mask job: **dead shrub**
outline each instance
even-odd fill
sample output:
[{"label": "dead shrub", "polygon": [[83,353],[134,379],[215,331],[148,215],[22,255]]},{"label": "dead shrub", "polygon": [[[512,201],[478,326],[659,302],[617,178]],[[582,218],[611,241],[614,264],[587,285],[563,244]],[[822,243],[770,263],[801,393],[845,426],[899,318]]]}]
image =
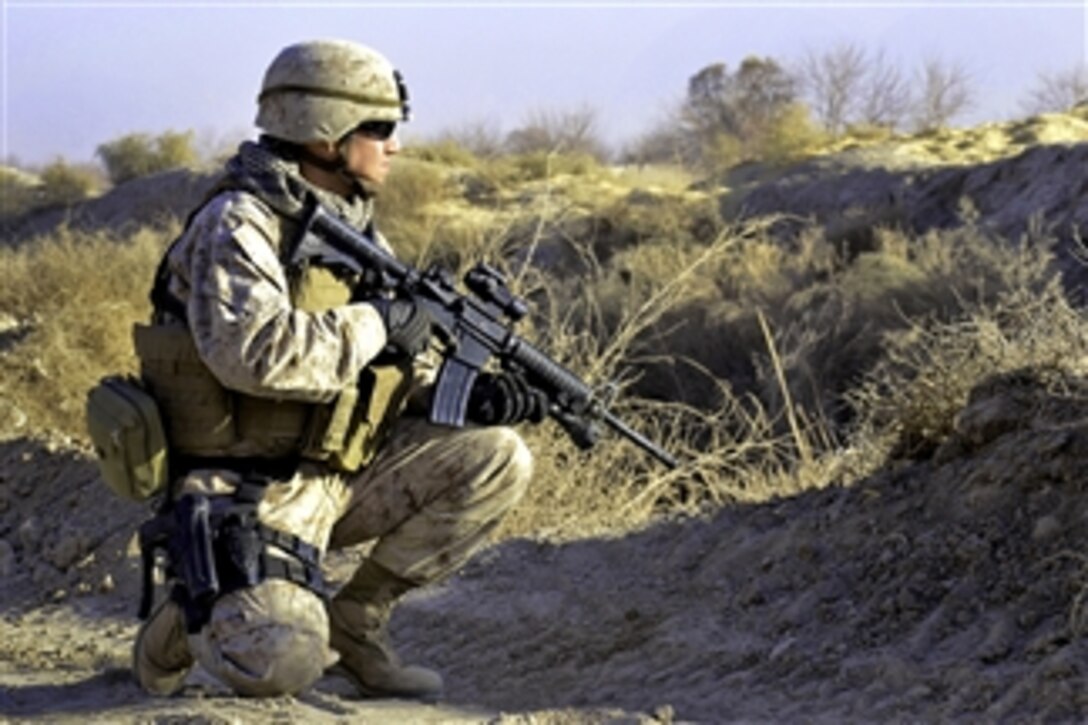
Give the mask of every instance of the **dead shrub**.
[{"label": "dead shrub", "polygon": [[419,260],[435,238],[438,222],[433,207],[457,195],[456,185],[449,179],[448,171],[438,164],[411,158],[403,158],[396,164],[376,199],[376,219],[380,230],[388,237],[394,240],[399,254],[411,261]]},{"label": "dead shrub", "polygon": [[970,305],[958,319],[941,322],[917,320],[906,329],[889,335],[884,356],[866,377],[865,381],[848,395],[853,406],[860,412],[862,433],[887,442],[887,449],[893,457],[924,457],[930,455],[952,432],[956,414],[964,407],[970,390],[988,377],[1024,368],[1064,370],[1083,375],[1088,371],[1088,325],[1082,313],[1068,305],[1058,278],[1054,277],[1041,288],[1028,284],[1003,291],[994,299]]},{"label": "dead shrub", "polygon": [[395,171],[399,171],[404,159],[414,159],[450,167],[473,168],[477,166],[479,162],[478,157],[470,150],[453,138],[446,137],[430,142],[412,144],[406,148],[400,160],[394,166]]},{"label": "dead shrub", "polygon": [[20,216],[33,209],[39,203],[41,180],[36,176],[13,167],[0,166],[0,218],[8,219]]},{"label": "dead shrub", "polygon": [[578,152],[560,153],[556,152],[534,151],[515,155],[509,158],[509,168],[514,180],[523,181],[540,180],[563,174],[576,175],[587,175],[600,172],[602,168],[600,162],[593,156],[587,153]]},{"label": "dead shrub", "polygon": [[780,112],[759,135],[756,150],[757,158],[775,164],[784,164],[804,157],[826,142],[828,136],[812,121],[808,108],[801,104],[795,103],[784,108]]},{"label": "dead shrub", "polygon": [[[1014,289],[1041,289],[1053,273],[1045,244],[1038,240],[1020,245],[989,238],[973,228],[931,233],[919,238],[888,230],[878,232],[876,249],[847,259],[813,226],[790,245],[762,232],[745,235],[713,264],[703,267],[689,298],[676,305],[639,339],[639,350],[668,349],[675,359],[690,360],[709,373],[709,378],[678,373],[673,365],[650,361],[640,368],[642,376],[634,392],[654,398],[681,400],[697,406],[718,399],[714,380],[725,381],[738,396],[752,396],[786,431],[785,409],[795,407],[800,415],[827,425],[829,439],[844,439],[859,415],[847,396],[885,356],[889,337],[918,325],[952,321]],[[627,262],[653,250],[645,244],[622,256],[629,273],[620,276],[606,267],[600,279],[610,305],[602,319],[616,319],[614,309],[635,306],[655,268],[669,274],[668,253],[649,258],[640,268]],[[772,359],[758,315],[763,314],[779,360]],[[678,261],[688,254],[680,244],[670,249]]]}]

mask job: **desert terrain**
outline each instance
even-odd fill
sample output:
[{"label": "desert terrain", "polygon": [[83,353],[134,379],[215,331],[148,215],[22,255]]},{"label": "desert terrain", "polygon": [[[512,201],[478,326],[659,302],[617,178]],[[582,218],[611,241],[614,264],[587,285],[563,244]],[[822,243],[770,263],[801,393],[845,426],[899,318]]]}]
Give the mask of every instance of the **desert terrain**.
[{"label": "desert terrain", "polygon": [[[358,700],[333,677],[294,699],[242,700],[197,671],[178,697],[155,699],[137,689],[128,669],[139,587],[139,554],[133,534],[149,507],[113,498],[98,478],[92,454],[78,432],[44,429],[8,395],[0,402],[0,721],[69,723],[398,722],[424,723],[1083,722],[1088,716],[1088,322],[1084,316],[1086,270],[1078,230],[1088,225],[1088,116],[1072,113],[839,148],[786,169],[745,168],[689,193],[716,204],[729,223],[763,218],[782,239],[796,232],[802,219],[826,225],[861,258],[875,243],[874,227],[891,222],[917,236],[972,224],[1010,245],[1033,227],[1052,238],[1056,294],[1068,300],[1060,359],[1001,371],[969,385],[942,427],[920,443],[902,438],[859,474],[830,463],[802,485],[681,509],[663,507],[633,526],[562,526],[501,537],[453,579],[411,595],[397,610],[391,631],[405,658],[439,668],[447,680],[447,696],[436,704]],[[206,179],[174,173],[122,187],[63,214],[67,224],[94,229],[151,223],[197,197]],[[1,308],[0,356],[12,360],[40,322]],[[61,212],[40,212],[8,229],[8,242],[17,246],[57,225]],[[330,582],[344,581],[358,552],[339,552],[327,561]],[[1026,336],[1057,308],[1042,307],[1021,326]],[[825,457],[847,461],[853,444],[843,439]],[[619,183],[598,193],[632,198]],[[543,203],[528,186],[523,204]],[[632,448],[611,455],[638,457]]]}]

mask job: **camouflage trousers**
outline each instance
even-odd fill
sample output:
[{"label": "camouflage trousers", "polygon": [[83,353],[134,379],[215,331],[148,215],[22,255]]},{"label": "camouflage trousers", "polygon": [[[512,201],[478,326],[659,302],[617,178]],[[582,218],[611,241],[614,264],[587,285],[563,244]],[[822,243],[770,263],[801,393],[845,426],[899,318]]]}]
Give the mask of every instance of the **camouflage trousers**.
[{"label": "camouflage trousers", "polygon": [[[436,581],[459,569],[485,542],[488,535],[522,496],[531,477],[532,457],[518,433],[503,427],[453,429],[434,426],[414,417],[398,421],[385,448],[365,470],[347,477],[317,464],[304,464],[291,480],[270,486],[257,512],[263,523],[294,534],[324,550],[374,541],[370,558],[398,576],[422,584]],[[187,648],[154,632],[178,633],[178,627],[144,625],[135,656],[137,676],[146,689],[158,693],[154,680],[173,681],[166,673],[186,659],[177,655],[181,651],[239,694],[258,696],[296,693],[309,687],[337,657],[328,646],[328,621],[323,599],[303,587],[283,580],[269,579],[256,586],[229,594],[216,601],[209,622],[198,634],[188,635]],[[232,472],[200,471],[189,475],[181,492],[230,493],[239,477]],[[180,616],[176,607],[161,608],[156,616]]]}]

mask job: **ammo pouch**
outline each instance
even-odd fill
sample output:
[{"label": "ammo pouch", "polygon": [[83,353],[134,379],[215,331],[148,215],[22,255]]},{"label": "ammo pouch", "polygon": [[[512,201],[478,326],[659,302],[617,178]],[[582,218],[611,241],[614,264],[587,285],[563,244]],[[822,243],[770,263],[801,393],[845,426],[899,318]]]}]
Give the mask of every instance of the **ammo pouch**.
[{"label": "ammo pouch", "polygon": [[300,454],[306,458],[326,462],[338,471],[353,472],[367,464],[377,452],[392,421],[402,412],[412,383],[410,361],[370,366],[361,373],[358,387],[345,389],[332,404],[317,404],[276,400],[237,393],[224,387],[200,359],[188,329],[180,325],[138,325],[134,327],[134,342],[143,378],[160,405],[172,448],[184,456],[211,457],[228,455],[282,458]]},{"label": "ammo pouch", "polygon": [[337,470],[351,472],[358,470],[370,462],[383,444],[392,423],[404,410],[412,382],[412,369],[410,360],[369,366],[361,372],[357,387],[345,389],[331,405],[315,407],[302,453],[304,457],[324,461]]},{"label": "ammo pouch", "polygon": [[100,474],[108,486],[119,496],[136,501],[144,501],[164,488],[169,478],[167,443],[159,408],[155,400],[135,378],[124,376],[110,376],[103,379],[88,392],[86,400],[86,425],[96,454]]}]

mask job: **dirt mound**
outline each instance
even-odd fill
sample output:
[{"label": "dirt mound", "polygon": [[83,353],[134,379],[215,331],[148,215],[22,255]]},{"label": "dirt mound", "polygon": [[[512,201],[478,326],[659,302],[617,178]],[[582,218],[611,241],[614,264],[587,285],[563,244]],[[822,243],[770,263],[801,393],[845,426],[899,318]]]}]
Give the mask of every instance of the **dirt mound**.
[{"label": "dirt mound", "polygon": [[[1035,719],[1088,719],[1082,598],[1088,589],[1088,478],[1088,380],[1025,371],[995,379],[975,389],[951,437],[927,460],[892,460],[877,474],[849,488],[831,488],[757,505],[732,507],[709,519],[666,522],[627,537],[557,545],[525,540],[507,542],[483,555],[455,580],[410,598],[394,618],[394,631],[409,656],[439,666],[447,676],[450,699],[441,711],[409,710],[409,717],[494,722],[495,713],[561,708],[539,716],[542,722],[689,720],[704,721]],[[77,715],[59,699],[78,695],[81,711],[126,720],[154,714],[329,719],[379,711],[340,696],[334,683],[324,683],[302,699],[253,702],[230,698],[199,677],[186,698],[160,702],[141,697],[124,674],[136,587],[136,558],[127,536],[141,512],[105,495],[83,453],[65,445],[17,441],[4,446],[0,567],[5,591],[0,652],[0,707],[12,715]]]},{"label": "dirt mound", "polygon": [[749,218],[781,213],[794,218],[780,225],[781,233],[791,234],[801,218],[827,225],[827,234],[842,241],[854,253],[872,249],[874,226],[896,227],[916,234],[973,223],[995,236],[1014,241],[1033,227],[1056,241],[1056,250],[1070,290],[1083,305],[1088,272],[1082,261],[1081,230],[1088,228],[1088,197],[1082,172],[1088,160],[1088,117],[1082,112],[1042,116],[1022,121],[931,133],[881,144],[848,148],[768,175],[763,168],[737,168],[723,181],[732,191],[723,197],[722,212],[728,218]]},{"label": "dirt mound", "polygon": [[162,226],[184,218],[197,204],[211,187],[216,174],[195,172],[187,169],[177,169],[127,181],[117,186],[101,196],[69,207],[44,209],[0,222],[0,243],[14,245],[47,235],[64,225],[76,231],[89,232],[105,231],[120,236],[140,228]]},{"label": "dirt mound", "polygon": [[1083,616],[1080,599],[1088,590],[1088,500],[1088,383],[1024,373],[999,379],[977,389],[957,421],[957,433],[928,461],[891,461],[881,473],[853,487],[810,492],[785,500],[728,510],[708,521],[673,522],[616,541],[586,541],[559,547],[530,542],[509,543],[469,569],[458,582],[401,613],[401,634],[416,641],[414,653],[444,667],[456,700],[500,708],[613,705],[646,712],[669,704],[678,717],[704,721],[941,721],[950,719],[1083,720],[1088,716],[1088,696],[1083,687],[1088,646],[1077,635]]},{"label": "dirt mound", "polygon": [[966,217],[1006,237],[1017,237],[1035,215],[1058,232],[1068,234],[1073,226],[1083,227],[1088,220],[1088,203],[1083,192],[1082,168],[1088,157],[1088,143],[1035,146],[1012,158],[971,166],[941,167],[907,171],[882,168],[865,168],[836,164],[834,159],[800,166],[773,182],[753,186],[726,198],[726,211],[734,215],[759,216],[782,212],[823,221],[854,217],[880,223],[896,224],[916,232],[961,225]]}]

